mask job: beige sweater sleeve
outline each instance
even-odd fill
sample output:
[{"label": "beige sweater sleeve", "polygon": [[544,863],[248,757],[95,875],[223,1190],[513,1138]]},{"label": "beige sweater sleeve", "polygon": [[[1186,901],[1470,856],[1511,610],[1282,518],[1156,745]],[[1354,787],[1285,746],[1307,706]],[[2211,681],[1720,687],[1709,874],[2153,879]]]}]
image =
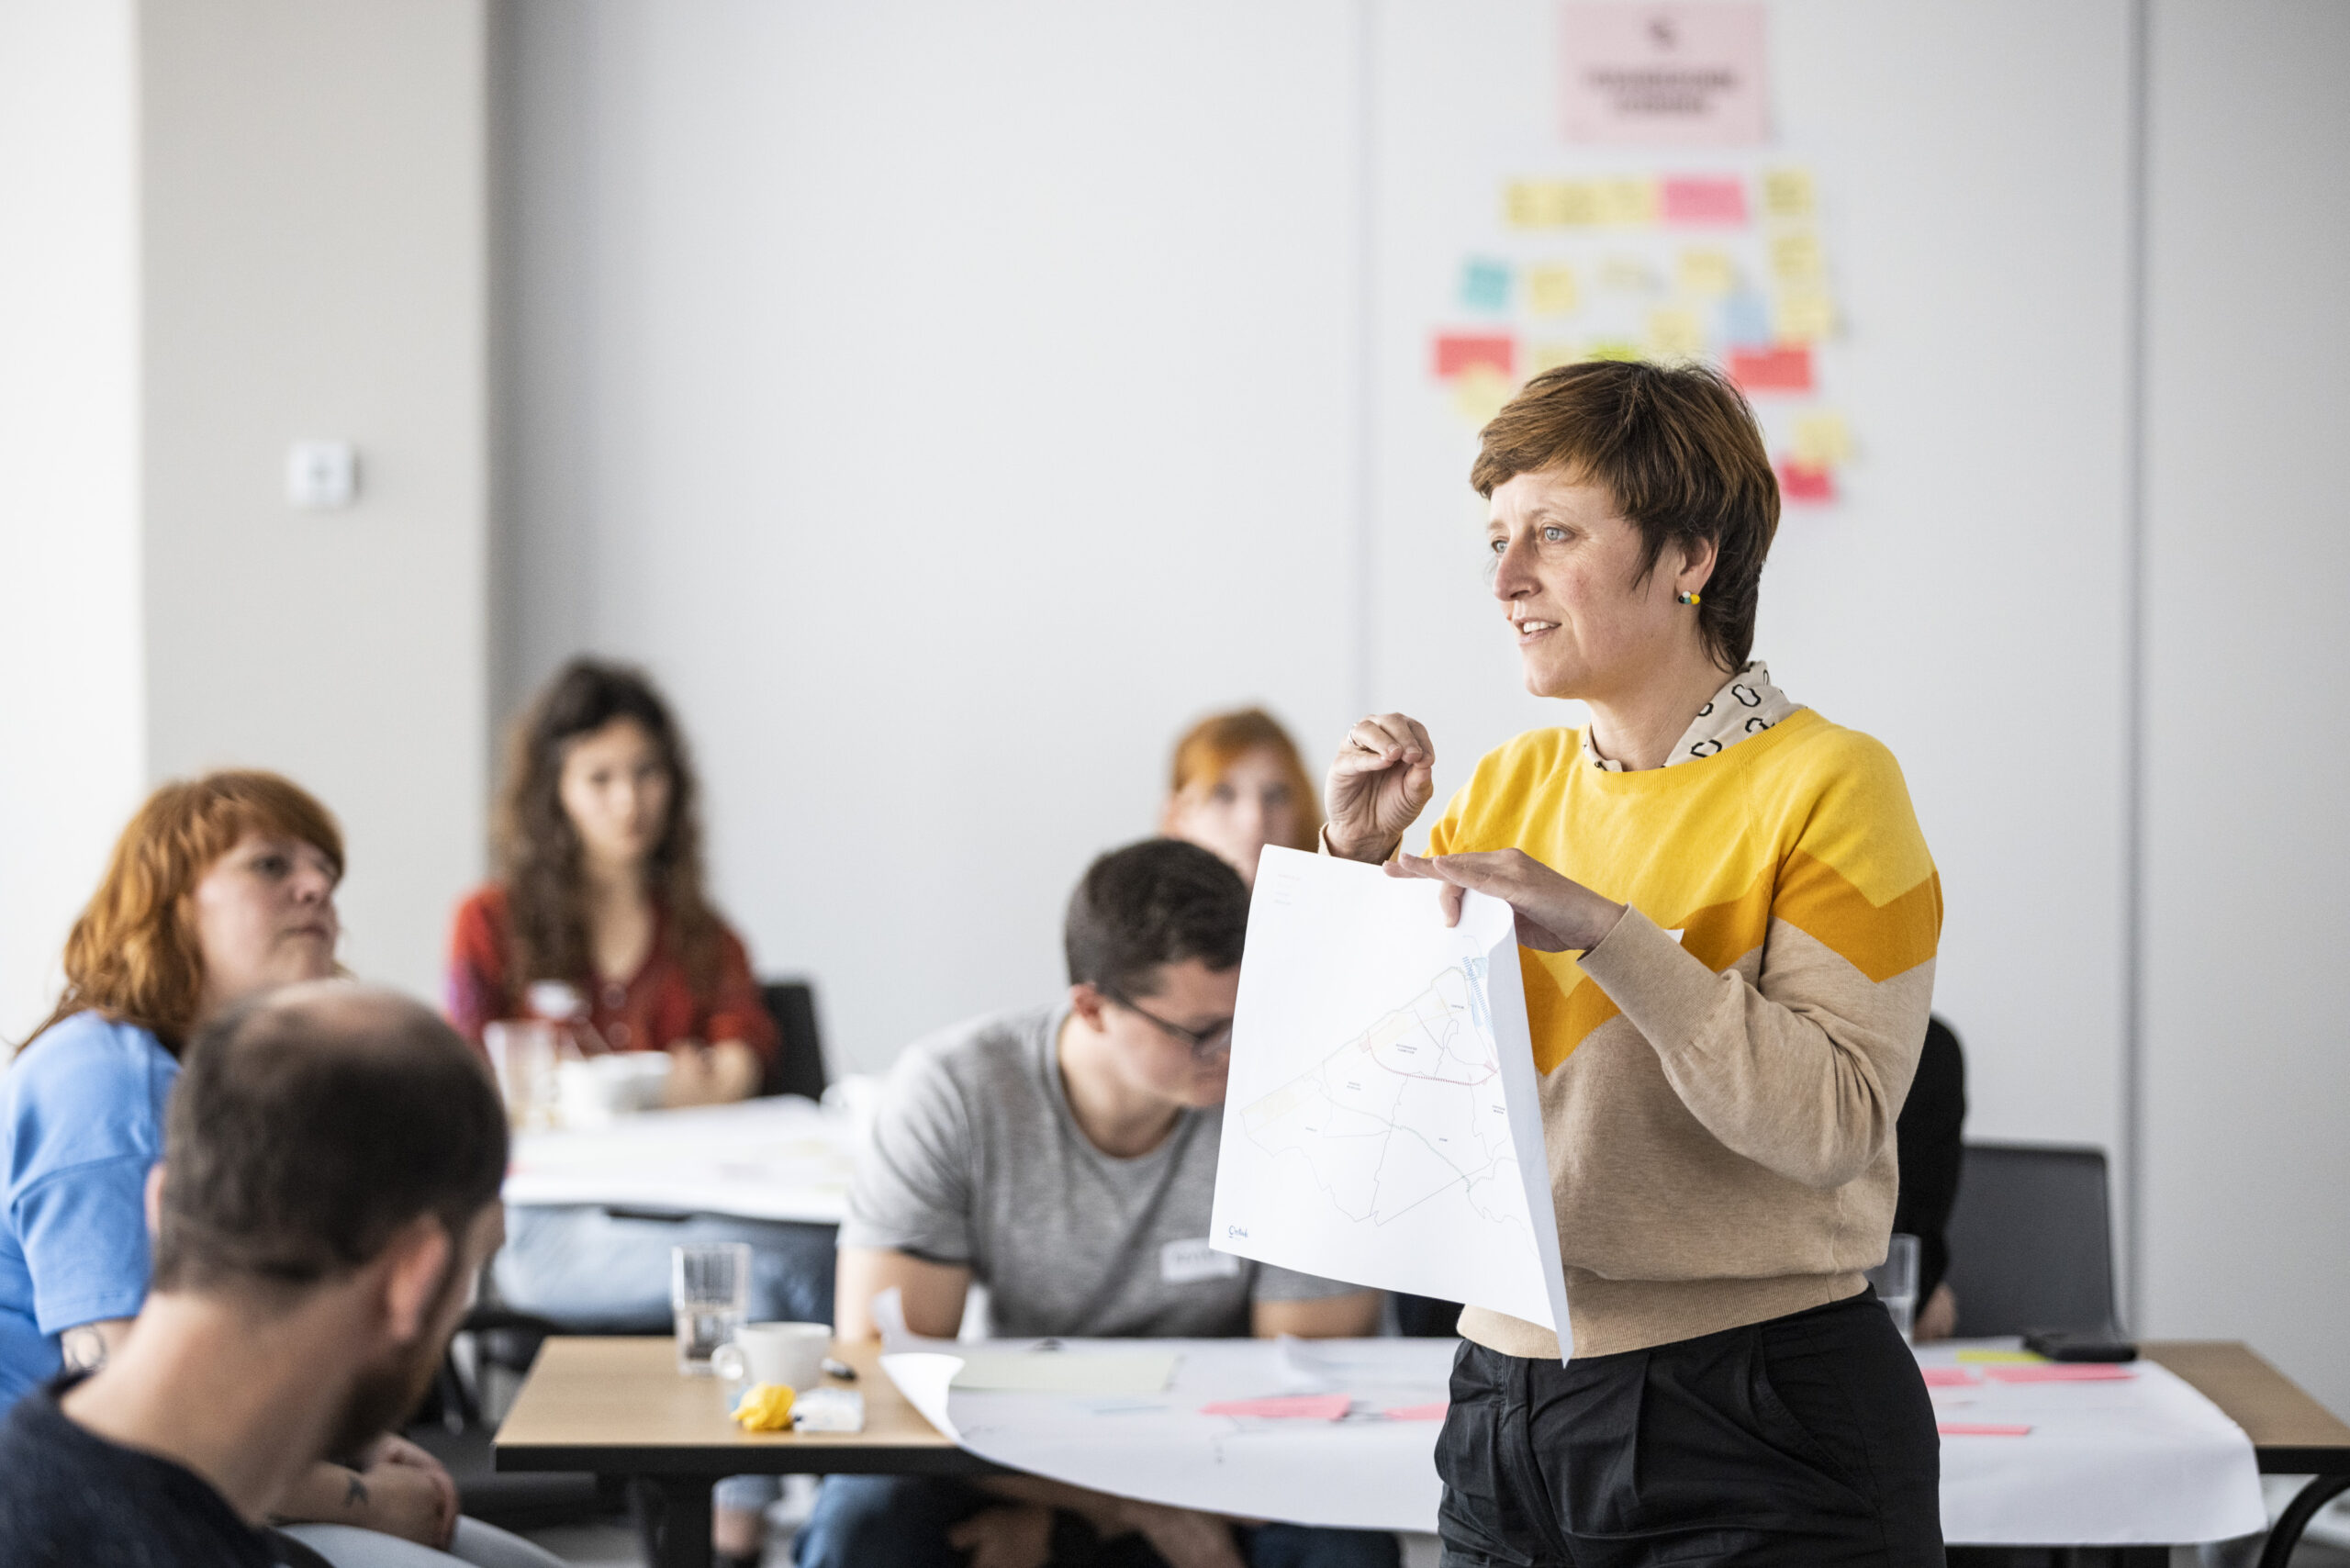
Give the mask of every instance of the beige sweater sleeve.
[{"label": "beige sweater sleeve", "polygon": [[1728,1148],[1788,1179],[1819,1189],[1839,1187],[1861,1175],[1889,1139],[1923,1040],[1931,994],[1932,959],[1877,982],[1807,933],[1774,918],[1763,946],[1718,974],[1637,909],[1628,909],[1613,931],[1582,958],[1582,966],[1654,1048],[1672,1088],[1700,1124]]}]

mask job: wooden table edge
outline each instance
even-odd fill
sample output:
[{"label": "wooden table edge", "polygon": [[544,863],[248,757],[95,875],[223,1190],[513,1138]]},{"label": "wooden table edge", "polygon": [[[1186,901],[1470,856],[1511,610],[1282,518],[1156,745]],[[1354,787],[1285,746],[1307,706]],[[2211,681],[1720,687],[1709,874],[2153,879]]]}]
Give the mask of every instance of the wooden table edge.
[{"label": "wooden table edge", "polygon": [[[2247,1433],[2263,1473],[2350,1474],[2350,1426],[2241,1340],[2152,1340],[2141,1344],[2142,1355],[2187,1382]],[[2210,1374],[2213,1359],[2233,1359],[2258,1386],[2249,1390]]]}]

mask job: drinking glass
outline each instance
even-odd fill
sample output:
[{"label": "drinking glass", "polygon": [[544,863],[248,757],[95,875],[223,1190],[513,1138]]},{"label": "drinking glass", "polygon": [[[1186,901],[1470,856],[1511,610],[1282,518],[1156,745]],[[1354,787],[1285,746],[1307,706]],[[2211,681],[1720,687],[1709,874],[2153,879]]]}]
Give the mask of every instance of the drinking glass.
[{"label": "drinking glass", "polygon": [[673,1247],[673,1305],[679,1372],[688,1375],[712,1375],[711,1358],[717,1348],[732,1339],[747,1317],[752,1266],[751,1247],[744,1242],[688,1244]]},{"label": "drinking glass", "polygon": [[1886,1262],[1866,1271],[1876,1296],[1883,1303],[1906,1343],[1911,1339],[1919,1280],[1919,1255],[1918,1237],[1897,1232],[1890,1237]]},{"label": "drinking glass", "polygon": [[484,1027],[484,1040],[512,1127],[521,1128],[551,1126],[556,1106],[559,1045],[555,1025],[542,1019],[491,1022]]}]

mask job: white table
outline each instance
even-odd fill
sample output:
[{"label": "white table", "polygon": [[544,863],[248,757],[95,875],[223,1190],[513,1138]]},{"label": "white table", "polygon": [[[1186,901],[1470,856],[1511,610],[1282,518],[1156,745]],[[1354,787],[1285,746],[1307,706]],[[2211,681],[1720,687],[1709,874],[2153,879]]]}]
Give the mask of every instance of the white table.
[{"label": "white table", "polygon": [[786,1094],[722,1106],[640,1113],[595,1128],[523,1131],[515,1137],[503,1197],[511,1205],[590,1205],[661,1214],[714,1214],[747,1218],[836,1225],[842,1220],[859,1135],[850,1116]]}]

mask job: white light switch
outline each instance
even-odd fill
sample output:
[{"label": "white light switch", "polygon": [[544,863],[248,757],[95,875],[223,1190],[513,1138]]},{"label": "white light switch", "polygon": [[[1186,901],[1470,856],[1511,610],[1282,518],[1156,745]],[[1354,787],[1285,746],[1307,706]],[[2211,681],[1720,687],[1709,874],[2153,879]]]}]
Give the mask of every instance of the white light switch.
[{"label": "white light switch", "polygon": [[287,501],[295,508],[309,510],[345,509],[354,503],[357,488],[357,457],[354,446],[347,441],[303,441],[293,443],[287,453],[285,477]]}]

